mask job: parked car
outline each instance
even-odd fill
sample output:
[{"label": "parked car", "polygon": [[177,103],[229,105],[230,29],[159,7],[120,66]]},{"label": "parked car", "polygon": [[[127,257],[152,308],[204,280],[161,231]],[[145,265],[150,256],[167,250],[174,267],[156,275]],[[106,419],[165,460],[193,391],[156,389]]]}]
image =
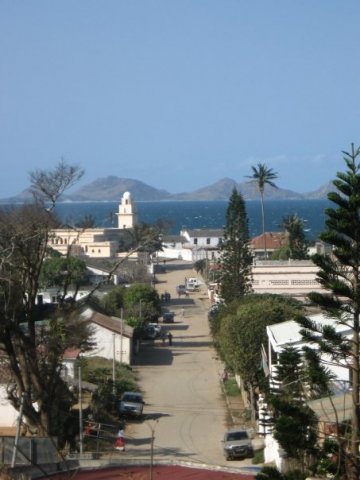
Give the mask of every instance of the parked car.
[{"label": "parked car", "polygon": [[185,284],[181,284],[176,286],[176,293],[179,295],[187,295],[187,289]]},{"label": "parked car", "polygon": [[195,278],[188,278],[186,282],[186,287],[187,291],[196,291],[200,290],[201,284],[199,280]]},{"label": "parked car", "polygon": [[166,323],[173,323],[174,321],[175,313],[173,312],[164,312],[163,315],[163,322]]},{"label": "parked car", "polygon": [[153,340],[158,337],[158,333],[154,326],[150,325],[147,325],[144,329],[144,338],[147,339]]},{"label": "parked car", "polygon": [[249,435],[247,430],[243,429],[233,428],[226,431],[224,435],[223,445],[224,453],[226,460],[229,460],[237,458],[245,458],[253,456],[253,449],[251,439]]},{"label": "parked car", "polygon": [[160,336],[162,330],[162,326],[161,325],[157,323],[151,322],[150,324],[149,322],[147,326],[153,328],[155,330],[156,334],[156,336]]},{"label": "parked car", "polygon": [[121,398],[119,408],[120,414],[126,416],[142,417],[144,403],[142,395],[140,392],[128,391],[129,392],[124,392]]}]

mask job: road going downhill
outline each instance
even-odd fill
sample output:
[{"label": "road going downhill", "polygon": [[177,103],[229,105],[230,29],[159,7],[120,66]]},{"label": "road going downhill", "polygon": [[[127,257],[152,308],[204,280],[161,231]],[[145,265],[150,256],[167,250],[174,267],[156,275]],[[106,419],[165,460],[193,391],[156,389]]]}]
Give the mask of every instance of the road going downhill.
[{"label": "road going downhill", "polygon": [[131,422],[127,427],[127,443],[126,454],[138,459],[149,460],[151,449],[151,437],[154,436],[153,447],[154,461],[163,460],[172,460],[214,465],[225,465],[233,467],[250,465],[252,460],[226,462],[223,455],[221,441],[228,419],[226,403],[222,394],[220,382],[221,365],[216,358],[208,328],[207,313],[209,303],[204,286],[202,291],[178,298],[175,288],[177,284],[184,283],[184,278],[197,276],[190,266],[183,262],[166,263],[166,272],[157,276],[158,282],[156,286],[160,295],[167,292],[172,296],[170,302],[164,305],[165,309],[175,312],[175,322],[171,324],[164,324],[164,328],[173,335],[172,345],[161,340],[151,341],[142,345],[141,350],[137,357],[134,368],[137,373],[146,404],[144,409],[145,417],[141,422]]}]

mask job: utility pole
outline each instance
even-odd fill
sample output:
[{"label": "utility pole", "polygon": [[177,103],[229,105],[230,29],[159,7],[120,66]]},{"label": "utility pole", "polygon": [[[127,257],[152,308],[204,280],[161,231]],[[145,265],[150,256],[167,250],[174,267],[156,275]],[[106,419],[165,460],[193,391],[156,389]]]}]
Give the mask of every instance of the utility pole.
[{"label": "utility pole", "polygon": [[124,322],[123,317],[123,310],[121,307],[121,318],[120,335],[120,361],[121,365],[123,361],[123,326]]},{"label": "utility pole", "polygon": [[148,425],[151,431],[150,448],[150,480],[153,480],[153,469],[154,453],[154,449],[155,431],[155,427],[158,420],[157,420],[153,422],[153,424],[148,423]]},{"label": "utility pole", "polygon": [[113,350],[112,373],[113,391],[114,396],[115,394],[115,383],[116,379],[115,372],[115,357],[116,353],[115,348],[115,333],[112,334],[113,346]]},{"label": "utility pole", "polygon": [[80,455],[82,458],[83,452],[83,419],[82,398],[82,385],[81,370],[81,366],[79,366],[78,369],[78,379],[79,399],[79,430],[80,450]]}]

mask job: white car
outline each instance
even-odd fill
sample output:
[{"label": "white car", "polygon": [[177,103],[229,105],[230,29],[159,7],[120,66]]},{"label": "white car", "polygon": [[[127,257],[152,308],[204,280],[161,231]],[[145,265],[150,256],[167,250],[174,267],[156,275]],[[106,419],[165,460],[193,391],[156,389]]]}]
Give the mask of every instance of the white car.
[{"label": "white car", "polygon": [[144,403],[143,399],[142,394],[138,392],[128,391],[129,392],[124,392],[121,398],[119,408],[120,414],[127,416],[142,417]]},{"label": "white car", "polygon": [[242,458],[253,457],[253,449],[251,439],[248,431],[244,429],[233,428],[225,432],[224,437],[223,443],[224,453],[226,460],[229,460],[237,458]]}]

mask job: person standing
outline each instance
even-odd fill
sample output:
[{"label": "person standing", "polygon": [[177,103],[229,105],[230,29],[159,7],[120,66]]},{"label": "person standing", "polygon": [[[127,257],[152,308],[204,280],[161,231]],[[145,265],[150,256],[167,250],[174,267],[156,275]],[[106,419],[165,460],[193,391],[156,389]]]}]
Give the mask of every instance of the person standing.
[{"label": "person standing", "polygon": [[172,346],[172,342],[173,336],[170,331],[168,334],[168,338],[169,346]]},{"label": "person standing", "polygon": [[116,437],[114,448],[120,451],[125,451],[125,437],[123,427],[120,427],[120,428],[117,434],[117,439]]}]

